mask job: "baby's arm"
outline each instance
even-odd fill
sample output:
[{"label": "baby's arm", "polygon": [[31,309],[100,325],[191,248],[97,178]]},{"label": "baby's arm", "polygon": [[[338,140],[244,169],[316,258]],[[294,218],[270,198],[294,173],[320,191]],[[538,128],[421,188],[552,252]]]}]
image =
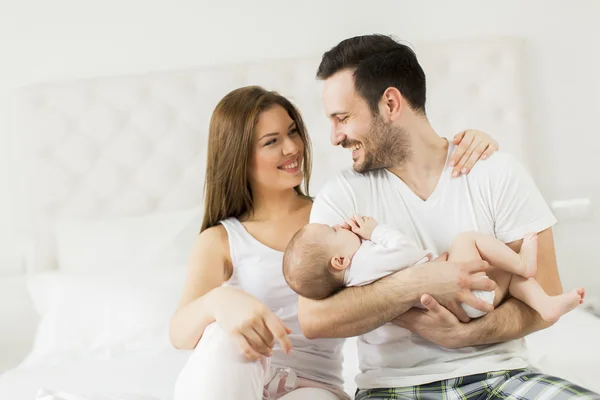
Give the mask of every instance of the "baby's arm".
[{"label": "baby's arm", "polygon": [[414,242],[400,231],[390,226],[383,224],[377,226],[372,235],[371,241],[380,245],[386,248],[399,250],[412,249],[419,249]]},{"label": "baby's arm", "polygon": [[345,221],[353,232],[362,238],[373,242],[386,248],[401,250],[407,247],[415,247],[412,241],[398,230],[384,224],[380,224],[372,217],[357,215]]},{"label": "baby's arm", "polygon": [[352,231],[353,232],[358,235],[362,238],[368,240],[372,240],[372,236],[373,232],[378,225],[378,222],[374,219],[370,217],[366,216],[361,216],[357,214],[354,217],[350,218],[346,221]]}]

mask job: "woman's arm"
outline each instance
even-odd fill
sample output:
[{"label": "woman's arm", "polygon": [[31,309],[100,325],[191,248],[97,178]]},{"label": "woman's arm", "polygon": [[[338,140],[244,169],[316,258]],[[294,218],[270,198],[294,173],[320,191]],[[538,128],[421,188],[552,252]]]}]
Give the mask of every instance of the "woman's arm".
[{"label": "woman's arm", "polygon": [[276,338],[285,352],[289,352],[292,346],[287,334],[291,332],[276,315],[265,305],[253,296],[238,289],[221,285],[230,277],[233,267],[229,258],[229,248],[227,234],[223,226],[219,225],[202,232],[196,241],[190,259],[190,265],[180,305],[170,321],[170,338],[173,346],[179,349],[191,349],[195,348],[207,326],[214,321],[218,322],[225,331],[229,333],[244,355],[251,360],[257,360],[261,355],[270,356]]},{"label": "woman's arm", "polygon": [[228,238],[224,227],[219,225],[206,230],[199,235],[194,244],[190,258],[188,270],[183,293],[178,308],[170,321],[170,339],[173,346],[178,349],[194,349],[207,326],[215,320],[213,300],[217,289],[227,279],[226,272],[231,270],[231,264],[227,257],[228,251]]}]

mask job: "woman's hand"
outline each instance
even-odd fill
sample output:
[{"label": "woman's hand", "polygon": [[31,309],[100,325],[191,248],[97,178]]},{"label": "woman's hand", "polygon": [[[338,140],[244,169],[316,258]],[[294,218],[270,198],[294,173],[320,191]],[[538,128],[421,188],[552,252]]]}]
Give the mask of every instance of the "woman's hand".
[{"label": "woman's hand", "polygon": [[499,144],[490,136],[483,132],[475,130],[466,130],[455,135],[452,142],[457,146],[453,154],[450,159],[450,164],[453,168],[452,176],[457,177],[461,174],[466,174],[470,172],[472,168],[480,159],[484,160],[490,157],[493,153],[499,149]]},{"label": "woman's hand", "polygon": [[225,331],[230,333],[248,360],[258,360],[261,355],[270,356],[276,339],[282,348],[288,355],[292,348],[288,335],[292,331],[284,325],[282,321],[261,302],[250,294],[236,288],[221,286],[213,290],[210,294],[215,320]]}]

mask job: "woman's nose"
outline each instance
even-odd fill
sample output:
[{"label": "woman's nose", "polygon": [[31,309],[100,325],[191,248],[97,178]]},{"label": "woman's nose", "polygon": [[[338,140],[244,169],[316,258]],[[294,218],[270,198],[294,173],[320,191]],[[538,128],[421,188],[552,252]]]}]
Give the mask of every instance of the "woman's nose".
[{"label": "woman's nose", "polygon": [[298,152],[298,145],[291,139],[289,138],[285,140],[283,148],[283,151],[285,155],[289,155],[294,154]]}]

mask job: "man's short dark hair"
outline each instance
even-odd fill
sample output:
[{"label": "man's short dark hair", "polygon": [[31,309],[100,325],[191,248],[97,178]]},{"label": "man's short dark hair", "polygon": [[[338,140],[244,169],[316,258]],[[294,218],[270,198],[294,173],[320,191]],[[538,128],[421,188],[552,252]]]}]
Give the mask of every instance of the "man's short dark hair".
[{"label": "man's short dark hair", "polygon": [[342,70],[354,70],[355,89],[367,102],[374,115],[379,115],[378,105],[381,97],[387,88],[394,87],[398,89],[409,104],[414,110],[425,114],[426,86],[426,80],[424,72],[418,62],[415,52],[409,47],[396,41],[390,36],[378,34],[359,36],[344,40],[323,55],[317,74],[318,79],[325,80]]}]

